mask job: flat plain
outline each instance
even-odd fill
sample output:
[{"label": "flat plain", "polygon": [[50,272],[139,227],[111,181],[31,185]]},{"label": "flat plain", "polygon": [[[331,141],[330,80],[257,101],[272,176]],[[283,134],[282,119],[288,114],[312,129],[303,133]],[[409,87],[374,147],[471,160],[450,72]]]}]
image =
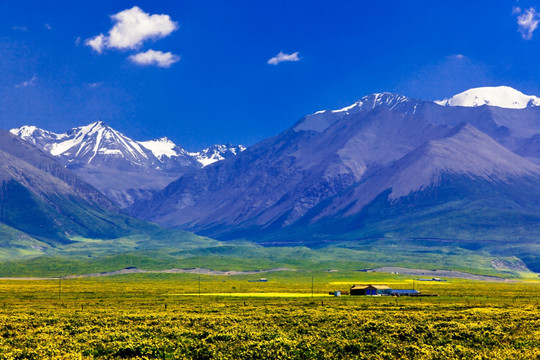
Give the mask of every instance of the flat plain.
[{"label": "flat plain", "polygon": [[[282,358],[315,359],[531,359],[540,357],[540,282],[534,279],[502,282],[486,282],[452,279],[441,282],[420,282],[411,276],[395,274],[348,272],[291,272],[257,275],[224,276],[187,274],[135,274],[93,278],[39,280],[0,280],[0,359],[278,359]],[[385,284],[397,289],[415,288],[423,293],[440,295],[435,297],[347,296],[334,297],[327,294],[335,290],[347,291],[354,283]],[[269,282],[254,282],[260,276],[266,276]]]}]

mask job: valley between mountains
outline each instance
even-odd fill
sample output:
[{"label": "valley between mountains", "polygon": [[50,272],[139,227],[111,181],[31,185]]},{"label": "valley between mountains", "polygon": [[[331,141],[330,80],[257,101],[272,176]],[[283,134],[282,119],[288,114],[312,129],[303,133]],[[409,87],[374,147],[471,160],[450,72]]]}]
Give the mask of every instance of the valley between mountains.
[{"label": "valley between mountains", "polygon": [[[246,148],[241,145],[217,145],[199,152],[190,152],[166,138],[137,142],[100,121],[58,134],[31,126],[0,132],[0,162],[2,178],[0,226],[4,258],[26,258],[35,265],[40,254],[68,257],[92,257],[115,254],[109,264],[121,263],[122,254],[129,254],[140,261],[152,259],[152,266],[176,265],[179,260],[199,266],[236,264],[247,268],[252,264],[295,267],[339,261],[345,267],[388,265],[475,271],[490,274],[517,268],[540,271],[540,99],[505,87],[471,89],[452,98],[434,102],[388,93],[371,94],[343,109],[318,111],[302,118],[281,133]],[[509,266],[496,269],[491,265],[494,259]]]}]

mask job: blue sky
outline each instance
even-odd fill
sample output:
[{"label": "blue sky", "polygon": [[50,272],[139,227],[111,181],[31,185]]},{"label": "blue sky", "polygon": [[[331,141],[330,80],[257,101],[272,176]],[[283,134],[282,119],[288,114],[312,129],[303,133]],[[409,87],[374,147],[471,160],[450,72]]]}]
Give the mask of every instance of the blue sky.
[{"label": "blue sky", "polygon": [[[143,140],[166,136],[190,150],[197,150],[215,143],[233,142],[249,145],[283,131],[304,115],[326,108],[341,108],[370,93],[386,91],[432,100],[448,97],[472,87],[509,85],[527,94],[540,95],[540,30],[536,30],[540,1],[362,1],[278,1],[213,1],[207,0],[135,1],[0,1],[0,127],[6,129],[28,124],[59,132],[100,119],[134,139]],[[101,46],[90,46],[88,42],[103,33]],[[137,28],[136,18],[145,22],[143,28]],[[281,52],[283,61],[273,60]]]}]

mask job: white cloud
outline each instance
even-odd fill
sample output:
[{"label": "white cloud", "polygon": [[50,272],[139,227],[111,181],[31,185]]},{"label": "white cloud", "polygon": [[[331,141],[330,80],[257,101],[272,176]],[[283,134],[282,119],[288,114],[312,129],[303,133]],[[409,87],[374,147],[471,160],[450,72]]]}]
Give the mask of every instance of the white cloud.
[{"label": "white cloud", "polygon": [[29,30],[27,26],[13,26],[12,29],[16,31],[28,32],[27,31]]},{"label": "white cloud", "polygon": [[280,51],[278,55],[269,59],[267,63],[273,65],[277,65],[282,62],[287,61],[298,61],[300,60],[298,56],[299,52],[295,52],[291,54],[287,54]]},{"label": "white cloud", "polygon": [[537,28],[540,21],[540,14],[536,12],[536,10],[532,7],[528,9],[523,12],[518,6],[513,9],[513,15],[519,15],[517,18],[518,30],[522,35],[523,39],[530,40],[532,37],[534,32]]},{"label": "white cloud", "polygon": [[99,87],[104,83],[100,82],[92,82],[94,83],[90,83],[87,85],[91,88],[95,88]]},{"label": "white cloud", "polygon": [[171,20],[170,16],[163,14],[159,15],[146,13],[136,6],[132,8],[124,10],[116,14],[111,16],[114,26],[109,30],[108,35],[100,34],[91,38],[86,40],[85,44],[91,47],[100,54],[105,48],[120,49],[137,49],[147,40],[155,40],[163,38],[169,35],[178,28],[178,24]]},{"label": "white cloud", "polygon": [[26,81],[23,82],[15,85],[16,88],[23,88],[30,87],[35,85],[35,81],[37,80],[37,77],[34,75],[30,80]]},{"label": "white cloud", "polygon": [[81,41],[81,37],[79,35],[75,40],[75,46],[79,47],[78,46],[80,45]]},{"label": "white cloud", "polygon": [[128,58],[134,63],[145,66],[153,65],[166,68],[171,66],[174,63],[180,60],[180,57],[169,52],[155,51],[151,49],[150,50],[132,55]]},{"label": "white cloud", "polygon": [[46,23],[44,25],[47,30],[52,30],[52,26],[50,24]]},{"label": "white cloud", "polygon": [[93,48],[96,52],[101,53],[103,49],[106,45],[105,43],[106,41],[106,37],[102,34],[96,36],[93,38],[85,40],[85,44]]}]

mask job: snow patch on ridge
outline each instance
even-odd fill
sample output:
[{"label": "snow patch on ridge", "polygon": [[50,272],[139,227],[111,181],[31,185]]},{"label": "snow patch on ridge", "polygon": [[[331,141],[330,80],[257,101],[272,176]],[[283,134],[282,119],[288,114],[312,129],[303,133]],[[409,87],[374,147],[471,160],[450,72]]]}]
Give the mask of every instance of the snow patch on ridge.
[{"label": "snow patch on ridge", "polygon": [[188,153],[189,155],[194,157],[204,167],[214,163],[225,159],[231,156],[235,156],[246,149],[246,147],[242,145],[234,146],[230,144],[225,145],[223,144],[218,144],[202,150],[200,152],[196,152]]},{"label": "snow patch on ridge", "polygon": [[152,152],[154,156],[161,160],[164,156],[169,158],[181,155],[174,149],[178,146],[166,137],[164,137],[159,139],[147,141],[143,141],[137,142],[141,145]]},{"label": "snow patch on ridge", "polygon": [[355,114],[366,109],[373,109],[379,107],[383,107],[392,110],[398,107],[405,106],[409,104],[417,104],[411,107],[411,111],[416,111],[418,100],[412,99],[405,96],[385,92],[372,94],[364,97],[352,104],[343,108],[335,110],[321,110],[305,117],[297,123],[293,129],[296,131],[314,131],[321,132],[340,119],[345,116]]}]

